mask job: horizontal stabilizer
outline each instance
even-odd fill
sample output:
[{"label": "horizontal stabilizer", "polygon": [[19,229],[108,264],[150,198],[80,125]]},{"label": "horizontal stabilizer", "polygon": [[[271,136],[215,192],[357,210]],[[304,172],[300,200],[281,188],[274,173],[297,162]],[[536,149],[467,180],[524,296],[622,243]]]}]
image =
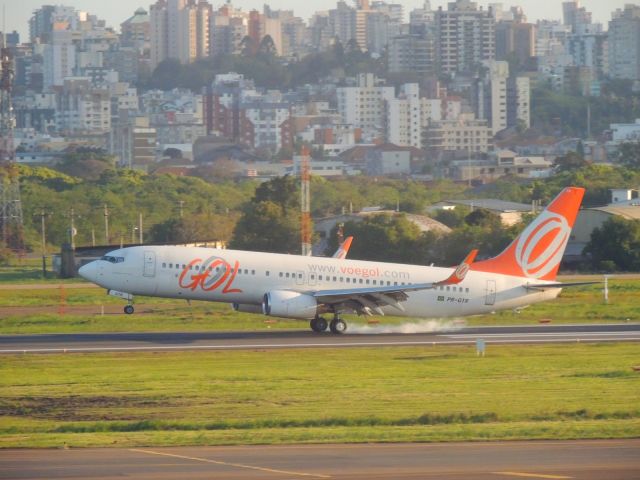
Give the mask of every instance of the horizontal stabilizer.
[{"label": "horizontal stabilizer", "polygon": [[591,285],[600,284],[603,282],[595,281],[590,282],[582,282],[560,283],[536,284],[527,284],[526,289],[539,290],[557,289],[560,288],[573,287]]}]

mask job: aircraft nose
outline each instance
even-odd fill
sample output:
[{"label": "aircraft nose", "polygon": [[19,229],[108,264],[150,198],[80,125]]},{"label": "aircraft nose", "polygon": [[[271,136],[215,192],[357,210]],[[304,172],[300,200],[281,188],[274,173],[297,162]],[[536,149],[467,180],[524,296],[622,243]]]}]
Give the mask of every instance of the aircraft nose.
[{"label": "aircraft nose", "polygon": [[89,263],[83,266],[78,270],[78,274],[82,277],[87,280],[95,283],[97,279],[98,275],[98,269],[96,260]]}]

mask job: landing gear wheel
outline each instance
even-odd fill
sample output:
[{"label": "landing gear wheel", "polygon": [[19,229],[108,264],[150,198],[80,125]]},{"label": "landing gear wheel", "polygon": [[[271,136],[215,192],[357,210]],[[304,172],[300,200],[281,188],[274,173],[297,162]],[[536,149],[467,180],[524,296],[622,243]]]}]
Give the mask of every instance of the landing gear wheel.
[{"label": "landing gear wheel", "polygon": [[124,307],[124,313],[128,315],[130,315],[134,313],[134,309],[133,305],[128,305]]},{"label": "landing gear wheel", "polygon": [[317,333],[321,333],[327,330],[328,326],[328,322],[323,318],[322,317],[318,317],[311,320],[310,325],[312,330]]},{"label": "landing gear wheel", "polygon": [[330,325],[330,329],[332,333],[337,334],[343,334],[347,329],[347,324],[343,320],[338,318],[334,318],[331,322]]}]

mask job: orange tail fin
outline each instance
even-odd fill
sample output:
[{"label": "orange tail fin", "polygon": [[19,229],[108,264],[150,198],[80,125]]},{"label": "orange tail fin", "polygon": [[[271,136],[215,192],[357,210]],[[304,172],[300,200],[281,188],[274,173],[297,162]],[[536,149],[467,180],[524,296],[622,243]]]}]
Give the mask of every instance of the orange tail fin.
[{"label": "orange tail fin", "polygon": [[524,277],[541,280],[552,281],[556,279],[557,273],[583,198],[585,189],[577,187],[568,187],[563,190],[548,206],[512,243],[507,249],[494,258],[472,264],[472,270]]}]

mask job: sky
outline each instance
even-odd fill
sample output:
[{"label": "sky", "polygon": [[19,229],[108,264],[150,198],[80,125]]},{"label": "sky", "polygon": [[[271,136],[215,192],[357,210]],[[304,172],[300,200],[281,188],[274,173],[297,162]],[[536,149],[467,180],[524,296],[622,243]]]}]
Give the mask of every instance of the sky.
[{"label": "sky", "polygon": [[[4,6],[7,18],[3,19],[0,11],[0,31],[5,20],[6,30],[10,32],[14,30],[20,32],[22,41],[28,41],[28,21],[33,11],[45,4],[61,4],[75,7],[88,12],[106,20],[108,25],[118,30],[120,23],[130,17],[137,8],[142,7],[148,10],[149,5],[156,2],[145,0],[0,0],[0,7]],[[295,14],[307,20],[315,11],[335,8],[336,0],[274,0],[233,0],[233,4],[246,10],[256,9],[261,10],[264,4],[268,3],[273,9],[293,9]],[[521,5],[531,22],[541,18],[554,19],[562,19],[562,0],[502,0],[505,9],[513,5]],[[582,5],[593,12],[595,21],[608,22],[611,17],[611,12],[618,8],[623,8],[624,4],[639,4],[640,2],[632,0],[582,0]],[[423,0],[389,0],[389,3],[403,3],[406,14],[413,8],[422,6]],[[440,6],[446,7],[447,0],[431,0],[432,8]],[[225,0],[209,0],[215,8],[223,4]],[[479,4],[485,6],[491,2],[480,0]],[[500,0],[492,0],[492,4]]]}]

